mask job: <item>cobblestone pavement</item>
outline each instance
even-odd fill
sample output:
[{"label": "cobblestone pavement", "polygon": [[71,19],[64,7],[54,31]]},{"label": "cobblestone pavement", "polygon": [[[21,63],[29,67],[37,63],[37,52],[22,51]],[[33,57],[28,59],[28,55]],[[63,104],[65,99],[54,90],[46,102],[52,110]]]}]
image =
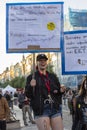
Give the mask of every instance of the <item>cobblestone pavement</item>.
[{"label": "cobblestone pavement", "polygon": [[[16,118],[21,121],[20,122],[21,128],[19,129],[14,129],[17,130],[37,130],[37,126],[34,124],[29,123],[29,125],[25,127],[23,123],[22,116],[22,112],[18,107],[14,107],[14,110],[16,114]],[[63,104],[63,120],[64,126],[64,130],[71,130],[72,123],[72,119],[70,113],[69,115],[69,111],[67,107],[68,106],[64,106]]]}]

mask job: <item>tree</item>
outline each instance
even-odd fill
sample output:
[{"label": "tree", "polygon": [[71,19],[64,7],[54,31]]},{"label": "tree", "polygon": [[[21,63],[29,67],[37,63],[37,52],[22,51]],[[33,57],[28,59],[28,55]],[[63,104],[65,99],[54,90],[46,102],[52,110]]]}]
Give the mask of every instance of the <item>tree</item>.
[{"label": "tree", "polygon": [[17,77],[15,78],[10,81],[9,80],[3,83],[1,83],[1,85],[4,89],[8,84],[14,87],[15,88],[24,88],[25,86],[25,81],[26,83],[25,77]]},{"label": "tree", "polygon": [[53,65],[52,64],[48,64],[47,68],[47,72],[48,70],[49,72],[54,73],[53,70]]},{"label": "tree", "polygon": [[[10,81],[8,80],[2,84],[1,82],[1,85],[3,88],[7,86],[8,84],[15,88],[24,88],[25,86],[26,80],[24,76],[20,77],[16,77]],[[53,71],[53,65],[52,64],[48,64],[47,68],[47,72],[48,71],[55,74],[56,76],[57,78],[57,76]],[[31,73],[33,73],[33,70],[31,70]]]}]

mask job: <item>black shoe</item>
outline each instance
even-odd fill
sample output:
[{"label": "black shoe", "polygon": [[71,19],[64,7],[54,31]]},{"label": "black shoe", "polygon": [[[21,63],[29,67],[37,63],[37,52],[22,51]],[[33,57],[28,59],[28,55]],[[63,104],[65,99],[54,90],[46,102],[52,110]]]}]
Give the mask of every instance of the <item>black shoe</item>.
[{"label": "black shoe", "polygon": [[36,124],[35,121],[30,122],[33,124]]},{"label": "black shoe", "polygon": [[23,125],[28,126],[28,124],[26,123]]}]

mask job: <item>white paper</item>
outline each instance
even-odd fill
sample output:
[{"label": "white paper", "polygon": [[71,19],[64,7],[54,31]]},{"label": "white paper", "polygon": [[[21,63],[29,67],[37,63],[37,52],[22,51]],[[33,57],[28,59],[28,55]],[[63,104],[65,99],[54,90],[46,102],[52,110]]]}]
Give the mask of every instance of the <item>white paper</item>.
[{"label": "white paper", "polygon": [[43,4],[26,4],[10,5],[9,3],[7,10],[8,8],[7,17],[7,28],[8,26],[7,38],[8,50],[13,49],[13,50],[17,49],[19,50],[24,49],[22,50],[29,49],[29,46],[37,46],[41,47],[38,49],[45,49],[49,48],[54,49],[60,49],[60,44],[62,36],[62,20],[61,22],[62,11],[61,4],[51,4],[53,3],[46,4],[47,3]]},{"label": "white paper", "polygon": [[64,65],[65,63],[65,72],[76,72],[78,75],[78,72],[85,71],[87,71],[87,31],[78,31],[74,33],[69,32],[71,33],[67,34],[69,33],[65,34],[64,35],[64,60],[65,58],[64,62],[65,61]]}]

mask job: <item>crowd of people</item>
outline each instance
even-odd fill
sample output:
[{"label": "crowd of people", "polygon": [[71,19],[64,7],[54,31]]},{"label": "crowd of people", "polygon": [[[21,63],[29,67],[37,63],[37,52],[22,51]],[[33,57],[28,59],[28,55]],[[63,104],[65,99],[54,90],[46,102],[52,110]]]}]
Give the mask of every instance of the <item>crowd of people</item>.
[{"label": "crowd of people", "polygon": [[[6,129],[6,120],[8,117],[10,109],[8,108],[14,109],[14,105],[16,105],[21,108],[23,117],[24,125],[27,126],[28,124],[26,118],[26,113],[28,112],[29,119],[32,124],[36,124],[38,129],[39,130],[64,130],[63,120],[62,107],[62,100],[64,101],[64,105],[67,105],[70,111],[70,115],[72,116],[72,126],[71,130],[87,130],[87,75],[83,80],[83,81],[79,90],[73,90],[69,88],[69,89],[63,85],[61,85],[57,76],[53,73],[51,73],[46,70],[47,66],[47,61],[48,59],[46,55],[44,54],[39,54],[37,57],[36,61],[37,65],[37,69],[36,69],[35,73],[30,74],[27,78],[26,81],[25,89],[22,91],[21,90],[18,94],[17,92],[13,94],[8,92],[7,90],[3,96],[2,93],[1,89],[0,91],[0,111],[1,109],[2,113],[0,113],[0,130],[7,130]],[[33,110],[34,114],[34,118],[32,118],[31,112],[31,108]],[[4,124],[4,128],[3,125],[3,123]]]},{"label": "crowd of people", "polygon": [[[31,111],[32,113],[32,108],[30,106],[30,100],[26,97],[25,92],[24,90],[17,92],[17,91],[14,93],[7,91],[4,93],[3,92],[0,88],[0,130],[6,130],[6,126],[7,122],[9,122],[13,121],[14,117],[14,106],[20,107],[19,106],[21,103],[21,108],[20,108],[22,112],[23,122],[24,120],[24,125],[26,126],[28,125],[27,120],[27,116],[26,116],[28,112],[29,120],[32,124],[35,124],[34,120],[34,116],[33,118]],[[13,117],[13,118],[11,117],[12,115]],[[15,119],[16,121],[16,118]]]}]

